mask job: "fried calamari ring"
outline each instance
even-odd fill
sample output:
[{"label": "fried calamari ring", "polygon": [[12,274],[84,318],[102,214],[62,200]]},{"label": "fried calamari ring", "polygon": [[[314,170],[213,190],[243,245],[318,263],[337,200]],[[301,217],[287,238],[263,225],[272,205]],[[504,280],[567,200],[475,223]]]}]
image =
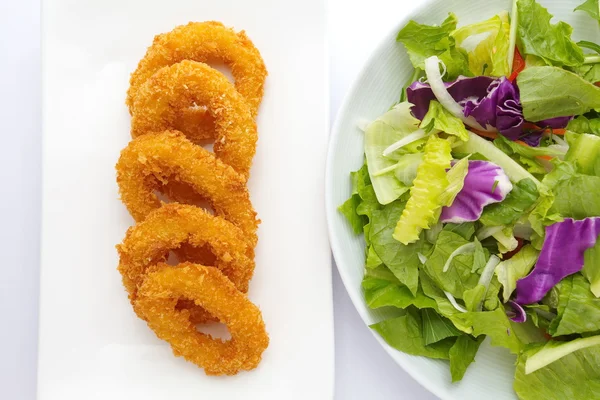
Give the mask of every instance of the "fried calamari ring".
[{"label": "fried calamari ring", "polygon": [[[145,278],[134,305],[136,312],[143,317],[159,338],[169,342],[176,356],[182,356],[187,360],[203,368],[208,375],[232,375],[242,370],[251,370],[257,366],[269,342],[260,310],[223,275],[218,269],[185,262],[173,268],[165,264],[157,264],[157,271],[149,273]],[[192,300],[228,327],[231,337],[228,341],[213,338],[209,335],[199,332],[189,318],[189,310],[177,310],[177,302],[182,299]]]},{"label": "fried calamari ring", "polygon": [[173,131],[145,135],[132,140],[122,152],[116,167],[121,199],[136,221],[142,221],[151,212],[161,207],[162,203],[155,192],[162,189],[167,182],[178,182],[187,186],[191,191],[209,202],[216,215],[225,219],[241,229],[248,244],[250,257],[257,242],[256,232],[258,223],[243,177],[208,151],[186,139],[181,133]]},{"label": "fried calamari ring", "polygon": [[232,29],[225,27],[222,23],[214,21],[205,22],[191,22],[186,25],[178,26],[170,32],[155,36],[153,43],[148,49],[144,58],[140,61],[136,70],[131,76],[127,99],[127,103],[133,115],[133,105],[137,96],[140,86],[162,67],[169,66],[185,60],[190,60],[208,63],[212,61],[221,61],[230,67],[235,81],[235,87],[249,105],[252,115],[256,116],[263,94],[263,87],[267,73],[265,65],[259,52],[243,31],[237,33]]},{"label": "fried calamari ring", "polygon": [[256,147],[257,137],[256,124],[247,104],[223,74],[205,64],[193,61],[184,61],[161,69],[140,86],[133,104],[133,114],[131,124],[131,133],[134,138],[150,132],[158,132],[173,128],[180,112],[193,104],[205,105],[209,114],[215,118],[215,142],[213,147],[215,155],[247,179]]},{"label": "fried calamari ring", "polygon": [[153,265],[165,261],[170,251],[178,249],[184,243],[188,243],[192,246],[208,246],[215,257],[215,266],[225,274],[240,291],[247,292],[249,280],[252,276],[255,264],[247,249],[248,244],[239,228],[222,218],[210,215],[202,209],[194,206],[173,203],[164,205],[151,213],[143,221],[128,229],[124,242],[117,246],[120,257],[118,269],[122,275],[124,285],[132,302],[136,300],[137,290],[143,281],[147,270]]}]

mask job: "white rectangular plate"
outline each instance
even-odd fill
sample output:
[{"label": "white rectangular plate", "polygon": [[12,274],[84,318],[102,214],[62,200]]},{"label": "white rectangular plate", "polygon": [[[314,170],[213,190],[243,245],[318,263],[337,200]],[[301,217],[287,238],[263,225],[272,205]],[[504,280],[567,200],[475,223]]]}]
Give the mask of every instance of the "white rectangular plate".
[{"label": "white rectangular plate", "polygon": [[[328,128],[324,1],[228,0],[211,1],[77,0],[44,0],[43,9],[43,211],[38,393],[39,400],[136,399],[325,399],[333,397],[333,337],[330,252],[326,232],[324,209],[323,180]],[[153,332],[133,314],[116,268],[118,261],[116,247],[133,221],[119,200],[114,167],[121,150],[129,141],[129,116],[124,102],[129,77],[155,36],[185,22],[218,20],[239,30],[244,29],[260,51],[269,71],[258,121],[259,141],[248,189],[261,221],[256,258],[257,266],[248,297],[261,308],[271,342],[258,369],[231,377],[207,377],[204,372],[181,358],[174,357],[168,344],[156,338]]]}]

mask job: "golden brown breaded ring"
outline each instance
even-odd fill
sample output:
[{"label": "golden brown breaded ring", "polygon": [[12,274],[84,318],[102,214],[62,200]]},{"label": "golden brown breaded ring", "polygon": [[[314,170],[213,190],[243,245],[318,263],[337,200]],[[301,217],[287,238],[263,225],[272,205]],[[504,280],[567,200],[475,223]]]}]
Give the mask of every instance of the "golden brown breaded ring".
[{"label": "golden brown breaded ring", "polygon": [[252,115],[256,116],[263,94],[263,87],[267,73],[265,65],[259,52],[243,31],[236,33],[233,29],[225,27],[222,23],[214,21],[192,22],[179,26],[169,32],[155,36],[153,43],[148,49],[144,58],[140,61],[136,70],[131,76],[127,99],[127,103],[131,113],[139,87],[157,71],[163,67],[172,65],[185,60],[190,60],[208,63],[215,60],[223,62],[230,67],[234,78],[237,91],[241,94],[250,108]]},{"label": "golden brown breaded ring", "polygon": [[120,257],[118,269],[123,278],[123,283],[129,294],[130,301],[134,302],[137,294],[137,290],[143,281],[148,268],[160,261],[164,261],[170,251],[178,249],[184,243],[188,243],[192,246],[201,246],[208,245],[215,258],[215,266],[225,274],[240,291],[247,292],[249,282],[253,273],[255,264],[253,259],[249,257],[248,244],[242,231],[231,223],[220,217],[210,215],[202,209],[194,206],[173,203],[167,204],[152,212],[143,221],[128,229],[127,233],[122,243],[117,246]]},{"label": "golden brown breaded ring", "polygon": [[215,141],[213,149],[218,158],[248,179],[249,173],[256,147],[257,137],[256,124],[247,104],[223,74],[205,64],[193,61],[183,61],[177,64],[163,68],[157,72],[140,87],[133,105],[133,114],[131,124],[131,133],[134,138],[150,132],[158,132],[175,128],[175,123],[181,110],[188,108],[193,103],[206,105],[207,111],[215,120]]},{"label": "golden brown breaded ring", "polygon": [[184,183],[200,197],[208,201],[217,215],[239,227],[243,232],[252,254],[257,241],[256,229],[259,222],[249,197],[244,178],[205,149],[192,143],[181,133],[174,131],[145,135],[132,140],[122,152],[116,167],[121,199],[136,221],[142,221],[150,212],[161,207],[162,203],[156,194],[168,181]]},{"label": "golden brown breaded ring", "polygon": [[[260,310],[217,269],[189,263],[173,267],[159,263],[158,270],[147,275],[139,291],[134,307],[160,339],[169,342],[176,356],[181,356],[205,370],[207,375],[233,375],[242,370],[251,370],[257,366],[269,342]],[[227,326],[232,339],[224,341],[198,331],[189,318],[188,310],[177,310],[178,299],[191,299]]]}]

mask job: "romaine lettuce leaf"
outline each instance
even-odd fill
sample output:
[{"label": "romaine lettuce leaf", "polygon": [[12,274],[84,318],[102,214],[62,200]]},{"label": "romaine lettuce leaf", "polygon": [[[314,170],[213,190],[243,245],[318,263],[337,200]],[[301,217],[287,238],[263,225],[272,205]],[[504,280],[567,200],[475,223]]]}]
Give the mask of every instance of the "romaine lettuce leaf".
[{"label": "romaine lettuce leaf", "polygon": [[517,280],[523,278],[530,272],[538,258],[539,252],[530,245],[526,245],[517,253],[507,260],[501,262],[496,268],[495,273],[499,281],[503,287],[503,298],[504,302],[507,302],[516,288],[516,284]]},{"label": "romaine lettuce leaf", "polygon": [[430,102],[428,111],[425,115],[421,123],[420,127],[427,132],[430,132],[435,129],[447,133],[447,134],[456,136],[463,141],[467,141],[469,138],[467,130],[463,122],[452,114],[437,101],[434,100]]},{"label": "romaine lettuce leaf", "polygon": [[456,197],[462,190],[464,186],[465,180],[469,170],[469,161],[467,157],[454,163],[454,164],[447,173],[448,185],[440,197],[441,204],[445,206],[451,206],[453,203]]},{"label": "romaine lettuce leaf", "polygon": [[452,382],[458,382],[463,378],[466,371],[469,366],[474,360],[476,354],[485,337],[484,335],[477,338],[471,337],[473,336],[462,334],[464,335],[459,336],[449,352],[450,368],[452,378]]},{"label": "romaine lettuce leaf", "polygon": [[577,171],[584,174],[600,176],[600,136],[588,134],[580,134],[569,132],[566,133],[566,138],[569,145],[569,149],[565,157],[565,161],[574,163],[577,167]]},{"label": "romaine lettuce leaf", "polygon": [[[571,40],[572,27],[564,22],[560,22],[556,24],[550,24],[552,16],[548,11],[534,0],[519,0],[517,4],[518,10],[518,34],[520,41],[520,49],[522,54],[527,55],[534,55],[543,59],[548,65],[563,66],[577,66],[583,64],[584,60],[583,52],[579,46]],[[529,119],[535,121],[541,120],[546,118]],[[559,81],[553,81],[553,84],[561,82]]]},{"label": "romaine lettuce leaf", "polygon": [[590,290],[596,297],[600,297],[600,241],[597,241],[595,245],[591,248],[587,249],[584,254],[584,265],[582,271],[582,273],[586,278],[590,284]]},{"label": "romaine lettuce leaf", "polygon": [[505,312],[503,307],[498,307],[493,311],[471,312],[458,315],[457,318],[464,320],[466,324],[473,328],[473,336],[486,335],[491,339],[492,346],[504,347],[514,354],[519,354],[522,348],[522,344],[515,333],[513,328]]},{"label": "romaine lettuce leaf", "polygon": [[365,218],[362,216],[358,215],[356,211],[357,207],[361,202],[360,196],[357,194],[353,194],[345,203],[341,205],[338,209],[348,220],[355,234],[363,233],[363,227],[366,223]]},{"label": "romaine lettuce leaf", "polygon": [[449,359],[449,352],[457,338],[451,337],[430,345],[426,345],[424,337],[422,320],[420,311],[412,307],[404,310],[404,315],[379,322],[369,327],[374,330],[391,346],[398,350],[408,354],[427,357],[437,359]]},{"label": "romaine lettuce leaf", "polygon": [[544,66],[546,67],[533,67],[527,68],[519,74],[517,81],[520,91],[521,102],[525,118],[530,121],[537,121],[559,117],[583,114],[593,109],[600,109],[600,88],[585,80],[574,73],[560,68]]},{"label": "romaine lettuce leaf", "polygon": [[395,240],[392,235],[398,220],[402,214],[406,204],[398,200],[373,213],[373,217],[371,225],[370,239],[374,250],[379,257],[398,279],[403,284],[407,287],[413,295],[416,295],[418,286],[418,272],[420,264],[418,253],[427,253],[426,245],[428,245],[422,237],[414,243],[405,245]]},{"label": "romaine lettuce leaf", "polygon": [[546,354],[565,342],[550,341],[546,344],[539,344],[529,345],[519,358],[515,378],[514,389],[521,400],[560,399],[600,399],[600,393],[600,352],[600,346],[589,347],[571,353],[530,374],[526,374],[525,367],[527,360],[538,353],[543,351],[542,355]]},{"label": "romaine lettuce leaf", "polygon": [[501,167],[512,182],[517,182],[523,179],[529,178],[539,186],[539,181],[521,166],[507,155],[501,150],[497,148],[494,144],[471,132],[469,132],[469,141],[462,143],[453,149],[455,152],[471,154],[472,153],[479,153],[485,157],[491,162]]},{"label": "romaine lettuce leaf", "polygon": [[423,326],[423,336],[425,345],[430,345],[441,341],[447,338],[461,336],[461,332],[453,325],[451,321],[441,316],[433,309],[422,309],[421,314]]},{"label": "romaine lettuce leaf", "polygon": [[410,153],[400,156],[398,162],[394,170],[395,175],[398,180],[408,187],[412,186],[414,179],[416,178],[418,166],[422,163],[423,157],[423,153]]},{"label": "romaine lettuce leaf", "polygon": [[462,299],[465,290],[472,289],[478,284],[479,278],[478,274],[472,272],[474,261],[474,257],[473,253],[465,254],[461,254],[453,258],[449,269],[445,272],[443,271],[446,261],[455,250],[469,242],[458,234],[453,232],[442,230],[435,245],[432,253],[429,257],[423,268],[426,273],[435,283],[442,290],[450,293],[456,298]]},{"label": "romaine lettuce leaf", "polygon": [[367,270],[362,282],[362,287],[364,292],[366,304],[373,309],[390,306],[404,309],[412,305],[418,308],[428,308],[437,309],[437,303],[432,299],[426,296],[419,287],[415,295],[403,284],[399,281],[391,271],[384,266],[380,266],[374,269]]},{"label": "romaine lettuce leaf", "polygon": [[551,211],[554,211],[565,217],[571,217],[577,219],[600,216],[600,177],[596,176],[576,175],[571,178],[560,181],[553,190],[555,194],[555,199]]},{"label": "romaine lettuce leaf", "polygon": [[452,35],[456,41],[456,45],[464,50],[468,56],[470,70],[475,76],[482,75],[493,76],[497,77],[510,75],[510,67],[508,63],[509,39],[510,26],[507,12],[503,12],[487,20],[462,27],[453,32]]},{"label": "romaine lettuce leaf", "polygon": [[585,12],[591,17],[599,22],[600,22],[600,16],[599,1],[597,0],[586,0],[585,2],[576,7],[574,11],[576,11],[580,10]]},{"label": "romaine lettuce leaf", "polygon": [[600,329],[600,299],[596,298],[591,291],[589,282],[580,274],[576,274],[562,280],[558,286],[559,299],[558,312],[558,316],[551,322],[548,332],[553,336],[558,336],[599,331]]},{"label": "romaine lettuce leaf", "polygon": [[[365,153],[371,179],[379,203],[385,205],[395,200],[403,194],[408,191],[408,187],[397,179],[393,173],[393,166],[396,165],[396,161],[383,155],[384,150],[394,143],[417,130],[420,121],[413,117],[410,111],[411,104],[404,102],[396,105],[390,110],[368,125],[365,130]],[[380,171],[389,170],[391,172],[380,174]]]},{"label": "romaine lettuce leaf", "polygon": [[398,34],[396,40],[403,43],[407,50],[410,59],[414,67],[424,70],[424,60],[434,55],[439,57],[443,61],[446,66],[447,70],[446,80],[453,80],[460,75],[471,76],[468,66],[467,55],[463,50],[456,48],[455,41],[449,34],[455,30],[458,21],[456,15],[450,13],[446,20],[439,26],[431,26],[420,24],[414,21],[410,21]]},{"label": "romaine lettuce leaf", "polygon": [[584,115],[580,115],[569,122],[567,126],[567,130],[577,133],[585,133],[589,134],[600,135],[600,118],[588,118]]},{"label": "romaine lettuce leaf", "polygon": [[410,197],[393,233],[393,238],[404,244],[413,243],[417,241],[422,230],[427,229],[436,222],[442,205],[439,198],[448,185],[446,171],[450,166],[452,157],[450,143],[446,140],[438,138],[437,135],[431,135],[425,146],[423,161],[417,169],[417,175],[410,190]]},{"label": "romaine lettuce leaf", "polygon": [[530,179],[524,179],[514,184],[512,190],[502,202],[486,206],[479,220],[483,224],[489,226],[495,226],[512,225],[518,221],[535,203],[539,196],[539,193],[536,184]]},{"label": "romaine lettuce leaf", "polygon": [[593,83],[600,81],[600,64],[584,64],[584,65],[576,67],[571,68],[571,70],[588,82]]}]

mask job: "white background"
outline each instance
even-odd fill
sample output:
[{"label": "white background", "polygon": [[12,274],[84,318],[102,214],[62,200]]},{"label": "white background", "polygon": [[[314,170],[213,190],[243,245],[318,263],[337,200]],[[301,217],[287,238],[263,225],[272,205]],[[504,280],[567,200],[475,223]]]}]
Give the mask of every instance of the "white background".
[{"label": "white background", "polygon": [[[29,400],[35,398],[37,347],[37,329],[41,174],[40,166],[41,116],[40,87],[40,6],[37,0],[0,0],[0,152],[0,177],[2,184],[0,246],[4,261],[0,271],[0,398],[10,400]],[[336,399],[434,399],[393,362],[377,343],[354,309],[337,274],[334,269],[334,297],[336,340]],[[329,0],[329,26],[331,105],[332,123],[344,96],[368,56],[378,43],[396,24],[401,15],[415,7],[421,0],[345,0]]]}]

